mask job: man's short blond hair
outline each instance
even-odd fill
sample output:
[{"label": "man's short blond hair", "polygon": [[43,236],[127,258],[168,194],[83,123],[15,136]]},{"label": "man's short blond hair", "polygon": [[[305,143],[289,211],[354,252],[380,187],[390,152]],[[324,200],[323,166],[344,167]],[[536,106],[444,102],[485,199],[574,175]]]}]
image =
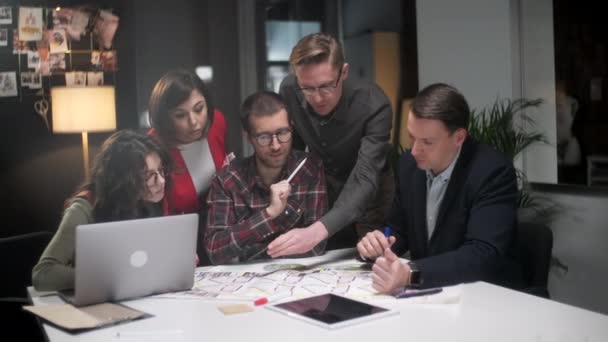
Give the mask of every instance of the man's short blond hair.
[{"label": "man's short blond hair", "polygon": [[344,63],[344,55],[342,46],[334,37],[329,34],[323,33],[314,33],[301,38],[292,50],[290,57],[290,63],[293,68],[303,65],[312,64],[317,64],[329,61],[332,66],[337,69],[340,69]]}]

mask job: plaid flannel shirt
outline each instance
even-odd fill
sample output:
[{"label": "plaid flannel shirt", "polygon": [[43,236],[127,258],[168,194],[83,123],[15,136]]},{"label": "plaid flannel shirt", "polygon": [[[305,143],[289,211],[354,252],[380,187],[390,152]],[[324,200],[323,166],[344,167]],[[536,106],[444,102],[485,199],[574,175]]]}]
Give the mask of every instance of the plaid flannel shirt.
[{"label": "plaid flannel shirt", "polygon": [[[267,257],[264,252],[270,242],[280,235],[294,228],[306,227],[321,218],[329,210],[326,190],[325,173],[321,161],[303,152],[293,150],[288,157],[287,162],[278,179],[286,179],[303,158],[308,157],[307,161],[290,182],[291,190],[285,209],[280,215],[272,220],[265,210],[270,204],[270,188],[263,184],[261,177],[257,175],[255,156],[233,161],[216,174],[212,182],[207,199],[208,208],[207,225],[204,239],[206,251],[213,265],[240,262]],[[299,256],[310,256],[319,255],[324,252],[326,241],[322,241],[310,252]]]}]

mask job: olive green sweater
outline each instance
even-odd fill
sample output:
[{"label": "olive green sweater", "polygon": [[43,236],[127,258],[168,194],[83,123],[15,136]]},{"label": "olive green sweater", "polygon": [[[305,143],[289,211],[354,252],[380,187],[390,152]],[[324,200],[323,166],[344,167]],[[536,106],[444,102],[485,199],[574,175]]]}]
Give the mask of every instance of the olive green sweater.
[{"label": "olive green sweater", "polygon": [[[74,288],[75,276],[74,277],[75,254],[75,232],[78,225],[94,223],[93,209],[89,201],[83,198],[75,198],[72,203],[64,212],[62,220],[56,233],[44,251],[37,265],[33,268],[32,275],[32,283],[36,290],[43,291],[54,291]],[[146,202],[139,210],[139,217],[151,217],[162,216],[164,213],[163,205],[156,203],[150,203]]]},{"label": "olive green sweater", "polygon": [[75,234],[76,226],[83,224],[93,223],[93,209],[90,203],[84,198],[76,198],[69,207],[65,210],[59,227],[53,238],[44,251],[37,265],[33,268],[32,275],[32,283],[35,288],[40,291],[51,291],[69,289],[74,288],[74,267],[75,245]]}]

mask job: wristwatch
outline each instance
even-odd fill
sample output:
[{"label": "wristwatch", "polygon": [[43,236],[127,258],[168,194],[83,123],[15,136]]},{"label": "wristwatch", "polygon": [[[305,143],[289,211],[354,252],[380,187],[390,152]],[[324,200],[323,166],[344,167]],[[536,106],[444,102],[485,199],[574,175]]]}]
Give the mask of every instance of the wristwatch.
[{"label": "wristwatch", "polygon": [[408,265],[410,269],[410,274],[408,287],[418,287],[423,284],[423,279],[421,271],[420,271],[415,263],[410,261]]}]

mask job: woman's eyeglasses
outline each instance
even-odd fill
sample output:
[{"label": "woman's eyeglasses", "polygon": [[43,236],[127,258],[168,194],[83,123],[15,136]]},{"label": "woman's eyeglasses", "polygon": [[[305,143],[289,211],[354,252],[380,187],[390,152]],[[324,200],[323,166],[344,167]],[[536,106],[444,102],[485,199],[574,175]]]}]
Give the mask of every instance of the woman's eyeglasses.
[{"label": "woman's eyeglasses", "polygon": [[262,133],[254,135],[254,138],[257,144],[263,147],[269,146],[274,138],[275,137],[277,138],[278,142],[282,143],[286,143],[290,141],[292,137],[292,133],[291,129],[282,129],[272,133]]}]

